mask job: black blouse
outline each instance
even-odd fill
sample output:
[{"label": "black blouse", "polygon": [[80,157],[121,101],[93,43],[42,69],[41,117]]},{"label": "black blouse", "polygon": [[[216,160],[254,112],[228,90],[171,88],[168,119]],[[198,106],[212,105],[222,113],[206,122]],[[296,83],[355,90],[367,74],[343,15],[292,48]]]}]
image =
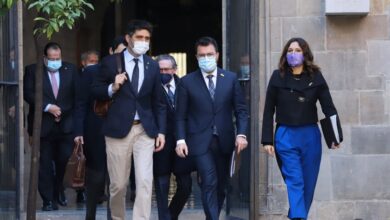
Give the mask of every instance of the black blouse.
[{"label": "black blouse", "polygon": [[268,85],[264,109],[263,116],[262,139],[262,145],[273,145],[274,122],[273,118],[276,110],[276,123],[293,126],[299,126],[318,123],[318,119],[316,103],[319,99],[322,110],[326,117],[338,114],[333,102],[326,82],[320,71],[311,75],[305,72],[297,77],[290,72],[288,72],[282,77],[279,70],[275,70],[272,75]]}]

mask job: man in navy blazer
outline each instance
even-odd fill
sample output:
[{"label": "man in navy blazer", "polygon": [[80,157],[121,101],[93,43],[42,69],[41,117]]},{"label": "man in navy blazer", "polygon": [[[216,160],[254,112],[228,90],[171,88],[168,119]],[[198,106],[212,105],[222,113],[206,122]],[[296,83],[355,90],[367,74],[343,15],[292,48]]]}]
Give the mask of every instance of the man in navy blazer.
[{"label": "man in navy blazer", "polygon": [[127,50],[119,54],[109,56],[103,59],[101,73],[95,79],[92,85],[92,93],[100,100],[113,100],[103,121],[102,131],[105,136],[106,143],[107,165],[110,181],[110,201],[111,215],[113,220],[125,219],[125,199],[131,164],[131,155],[134,154],[136,185],[136,198],[133,210],[133,219],[149,219],[151,210],[152,187],[153,177],[153,152],[163,150],[165,142],[166,110],[161,84],[159,67],[157,63],[144,53],[148,52],[152,30],[152,26],[148,22],[140,20],[133,20],[128,25],[127,32],[125,37],[128,44]]},{"label": "man in navy blazer", "polygon": [[[43,95],[41,135],[39,178],[38,189],[43,201],[42,211],[49,211],[58,209],[56,202],[65,207],[67,203],[62,185],[63,178],[67,161],[72,152],[73,148],[74,111],[76,104],[77,89],[79,80],[77,70],[75,66],[61,60],[61,49],[60,45],[54,42],[49,42],[44,49],[44,68],[42,85]],[[25,67],[24,84],[24,99],[29,105],[28,127],[32,128],[35,101],[34,97],[35,91],[35,79],[36,63]],[[53,171],[55,168],[55,177]]]},{"label": "man in navy blazer", "polygon": [[[176,152],[180,157],[192,157],[195,161],[197,170],[200,176],[201,184],[203,206],[207,219],[216,220],[218,219],[225,197],[225,189],[228,176],[230,158],[234,149],[236,148],[237,153],[246,148],[247,144],[246,136],[248,120],[248,116],[247,107],[237,79],[237,74],[218,68],[217,69],[218,51],[218,47],[216,41],[210,37],[202,37],[196,42],[195,47],[197,54],[198,64],[200,69],[183,77],[178,89],[178,94],[176,114],[177,145]],[[235,127],[233,121],[233,114],[235,117]]]}]

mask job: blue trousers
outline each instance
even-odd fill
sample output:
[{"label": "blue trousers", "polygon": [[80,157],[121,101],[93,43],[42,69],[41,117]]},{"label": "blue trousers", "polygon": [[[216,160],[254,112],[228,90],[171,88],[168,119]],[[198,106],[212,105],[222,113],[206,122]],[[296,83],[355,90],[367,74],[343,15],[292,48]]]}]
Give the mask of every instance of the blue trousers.
[{"label": "blue trousers", "polygon": [[321,149],[321,135],[317,124],[312,125],[298,126],[293,126],[279,125],[275,134],[275,147],[276,155],[279,167],[287,187],[288,197],[290,207],[288,215],[289,219],[296,218],[301,218],[306,219],[308,215],[313,198],[318,175],[320,166],[322,150]]}]

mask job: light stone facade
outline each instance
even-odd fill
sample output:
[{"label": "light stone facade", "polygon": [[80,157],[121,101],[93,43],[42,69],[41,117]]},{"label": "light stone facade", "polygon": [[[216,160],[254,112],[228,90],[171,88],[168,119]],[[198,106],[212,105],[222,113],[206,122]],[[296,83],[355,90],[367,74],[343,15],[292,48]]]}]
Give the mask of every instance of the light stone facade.
[{"label": "light stone facade", "polygon": [[[355,219],[374,220],[390,220],[390,123],[389,119],[390,105],[390,0],[370,0],[370,13],[366,16],[357,16],[351,15],[339,16],[325,15],[325,0],[264,0],[259,6],[259,10],[264,11],[261,7],[269,5],[269,12],[260,12],[259,24],[260,28],[260,38],[265,37],[269,41],[263,41],[265,45],[271,45],[264,52],[269,58],[269,68],[259,67],[260,76],[259,81],[260,104],[259,115],[262,115],[262,108],[265,97],[265,86],[272,72],[264,72],[268,69],[272,70],[276,68],[282,48],[289,38],[299,36],[307,40],[314,54],[314,60],[321,68],[331,90],[332,96],[341,119],[344,133],[344,141],[340,150],[329,150],[323,144],[323,154],[320,173],[315,195],[315,200],[311,208],[309,219],[318,220],[351,220]],[[260,193],[258,219],[286,219],[288,206],[286,189],[274,158],[268,158],[267,166],[258,165],[260,171],[268,181],[260,180],[259,185]],[[261,27],[268,27],[269,37],[261,32],[268,29]],[[264,152],[260,151],[260,158],[264,158]],[[324,116],[319,110],[320,119]],[[260,192],[265,188],[266,192]]]}]

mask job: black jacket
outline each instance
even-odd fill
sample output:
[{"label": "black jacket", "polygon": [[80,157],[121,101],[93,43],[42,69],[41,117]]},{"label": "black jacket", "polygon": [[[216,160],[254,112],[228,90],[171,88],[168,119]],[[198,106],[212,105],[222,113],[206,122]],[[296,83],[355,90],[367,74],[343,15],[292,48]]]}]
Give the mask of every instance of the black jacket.
[{"label": "black jacket", "polygon": [[317,108],[316,105],[318,99],[321,105],[322,110],[326,117],[331,116],[338,113],[333,103],[326,81],[320,72],[311,75],[305,72],[298,78],[293,77],[292,73],[288,72],[282,77],[279,70],[275,70],[272,75],[268,85],[263,115],[262,144],[265,145],[269,144],[273,146],[273,136],[274,130],[273,126],[274,122],[273,117],[276,110],[276,123],[285,125],[296,126],[314,124],[318,122]]},{"label": "black jacket", "polygon": [[[44,67],[43,77],[43,99],[42,112],[43,110],[42,118],[41,137],[47,136],[55,123],[55,118],[51,113],[43,111],[48,104],[55,104],[61,108],[61,119],[59,123],[62,132],[67,133],[71,133],[74,127],[73,123],[74,117],[73,119],[74,109],[77,101],[76,96],[79,79],[76,67],[72,64],[63,61],[62,66],[59,70],[60,82],[58,95],[55,99],[52,89],[46,67]],[[28,131],[30,135],[32,135],[34,111],[35,75],[36,64],[25,66],[24,85],[24,100],[29,104],[28,123]]]}]

